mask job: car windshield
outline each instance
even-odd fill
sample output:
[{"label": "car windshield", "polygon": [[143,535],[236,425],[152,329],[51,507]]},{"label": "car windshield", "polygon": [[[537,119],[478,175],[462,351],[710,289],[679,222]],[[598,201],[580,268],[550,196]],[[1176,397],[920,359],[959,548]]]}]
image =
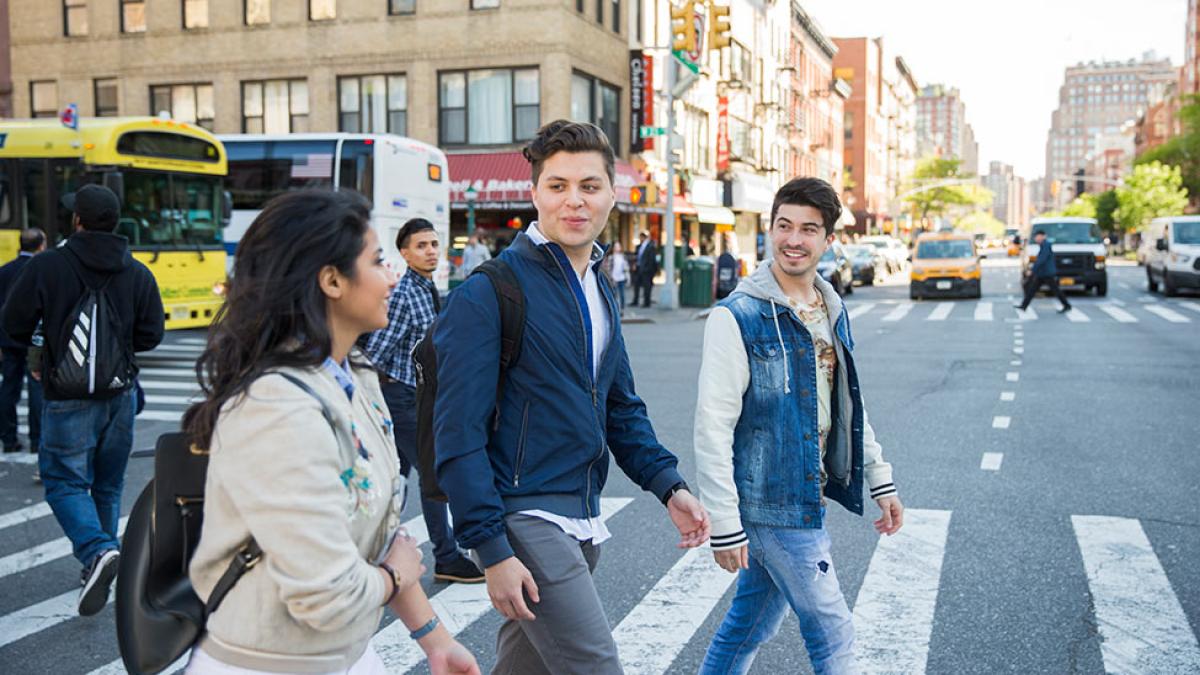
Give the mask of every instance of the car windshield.
[{"label": "car windshield", "polygon": [[863,242],[866,244],[874,247],[878,249],[884,249],[888,247],[888,242],[880,240],[874,240]]},{"label": "car windshield", "polygon": [[834,262],[836,259],[834,249],[831,247],[826,249],[820,260],[822,262]]},{"label": "car windshield", "polygon": [[849,257],[859,259],[872,257],[874,255],[874,251],[873,247],[865,245],[858,245],[854,246],[850,246],[845,249]]},{"label": "car windshield", "polygon": [[1192,221],[1188,222],[1178,222],[1173,224],[1174,232],[1174,242],[1180,244],[1200,244],[1200,221]]},{"label": "car windshield", "polygon": [[1045,232],[1047,237],[1054,243],[1065,244],[1084,244],[1099,243],[1103,240],[1101,233],[1096,223],[1080,222],[1053,222],[1049,223],[1041,223],[1034,226],[1032,233]]},{"label": "car windshield", "polygon": [[918,246],[917,257],[924,259],[941,259],[970,258],[974,257],[974,252],[970,241],[961,239],[950,239],[921,242]]}]

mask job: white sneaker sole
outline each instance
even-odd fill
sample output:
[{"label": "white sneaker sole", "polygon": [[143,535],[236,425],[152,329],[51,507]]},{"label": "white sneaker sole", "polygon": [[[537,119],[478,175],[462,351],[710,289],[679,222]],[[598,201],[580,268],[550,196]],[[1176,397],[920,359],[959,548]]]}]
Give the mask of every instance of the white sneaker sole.
[{"label": "white sneaker sole", "polygon": [[107,603],[111,587],[119,568],[119,553],[114,550],[104,552],[99,563],[85,584],[79,596],[78,613],[82,616],[91,616],[100,612]]}]

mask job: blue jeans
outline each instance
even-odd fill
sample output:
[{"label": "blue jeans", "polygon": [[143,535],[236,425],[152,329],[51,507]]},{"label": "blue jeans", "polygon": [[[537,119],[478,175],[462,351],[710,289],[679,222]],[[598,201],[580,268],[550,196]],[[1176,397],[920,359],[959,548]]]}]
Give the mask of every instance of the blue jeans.
[{"label": "blue jeans", "polygon": [[[400,456],[401,472],[407,477],[410,468],[417,468],[417,429],[415,388],[401,382],[388,382],[380,386],[393,421],[393,433]],[[462,554],[455,541],[450,522],[448,503],[421,499],[422,513],[432,545],[436,562],[443,565],[455,562]],[[419,486],[416,492],[420,495]]]},{"label": "blue jeans", "polygon": [[28,395],[27,401],[30,450],[37,451],[40,445],[41,411],[43,405],[41,384],[29,373],[26,366],[27,349],[2,348],[2,358],[0,358],[0,419],[0,441],[6,446],[14,445],[18,440],[18,424],[17,405],[20,399],[23,385],[27,387]]},{"label": "blue jeans", "polygon": [[134,417],[134,393],[131,389],[109,400],[46,400],[43,414],[43,433],[39,464],[47,502],[72,544],[75,557],[85,566],[106,550],[119,548],[118,527],[125,470],[132,449]]},{"label": "blue jeans", "polygon": [[830,556],[830,537],[825,529],[802,529],[745,524],[749,542],[749,569],[740,570],[734,602],[714,637],[699,671],[702,675],[747,673],[760,646],[776,634],[789,608],[795,612],[816,675],[858,673],[853,654],[854,633],[851,615],[841,591]]},{"label": "blue jeans", "polygon": [[617,294],[619,301],[619,307],[622,312],[625,308],[626,303],[625,294],[625,289],[628,282],[624,280],[616,281],[617,289]]}]

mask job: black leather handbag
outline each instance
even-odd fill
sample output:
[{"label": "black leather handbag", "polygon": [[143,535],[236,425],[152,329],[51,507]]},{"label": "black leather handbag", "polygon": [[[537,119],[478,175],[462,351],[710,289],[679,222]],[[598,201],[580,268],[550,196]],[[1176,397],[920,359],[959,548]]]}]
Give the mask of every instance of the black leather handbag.
[{"label": "black leather handbag", "polygon": [[[205,604],[195,593],[188,575],[188,566],[200,538],[209,453],[193,446],[182,432],[162,434],[156,443],[154,477],[137,499],[128,520],[122,544],[116,588],[115,609],[118,644],[126,670],[133,675],[161,673],[185,655],[203,635],[207,617],[214,612],[239,578],[258,563],[263,553],[253,538],[236,554]],[[333,416],[325,401],[305,383],[285,373],[278,373],[318,400],[327,423],[334,427]]]}]

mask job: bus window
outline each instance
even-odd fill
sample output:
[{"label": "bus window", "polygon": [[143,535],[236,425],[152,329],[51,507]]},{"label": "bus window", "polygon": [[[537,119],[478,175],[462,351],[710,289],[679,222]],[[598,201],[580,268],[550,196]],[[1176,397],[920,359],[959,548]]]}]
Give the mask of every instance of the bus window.
[{"label": "bus window", "polygon": [[127,237],[132,246],[168,246],[175,242],[178,236],[176,224],[179,218],[171,205],[172,201],[169,191],[169,178],[167,174],[136,171],[128,171],[125,176],[126,203],[122,211],[117,232]]},{"label": "bus window", "polygon": [[266,168],[268,199],[288,191],[312,188],[331,189],[333,185],[333,159],[335,151],[335,143],[331,141],[280,141],[272,144],[269,161]]},{"label": "bus window", "polygon": [[179,218],[181,243],[188,245],[216,245],[221,243],[221,220],[220,183],[218,177],[174,175],[171,179],[171,183],[174,209]]},{"label": "bus window", "polygon": [[13,215],[14,205],[12,198],[13,194],[14,176],[11,175],[13,162],[9,161],[0,161],[0,228],[11,228],[15,227]]},{"label": "bus window", "polygon": [[340,161],[339,187],[353,189],[371,200],[374,200],[373,188],[374,144],[365,140],[345,140],[342,145]]}]

